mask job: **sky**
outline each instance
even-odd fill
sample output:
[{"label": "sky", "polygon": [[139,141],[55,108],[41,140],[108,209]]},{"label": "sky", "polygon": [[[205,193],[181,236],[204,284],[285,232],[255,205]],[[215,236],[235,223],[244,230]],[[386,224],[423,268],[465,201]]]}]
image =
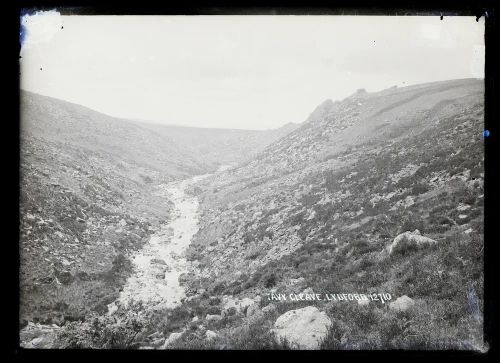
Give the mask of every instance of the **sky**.
[{"label": "sky", "polygon": [[484,77],[484,17],[477,22],[475,17],[446,17],[368,16],[61,16],[56,10],[24,16],[20,20],[25,30],[20,56],[21,88],[26,90],[83,105],[111,116],[184,126],[253,129],[277,128],[287,123],[304,121],[317,105],[328,99],[341,100],[362,87],[369,92],[381,90],[395,85],[402,86],[449,79]]}]

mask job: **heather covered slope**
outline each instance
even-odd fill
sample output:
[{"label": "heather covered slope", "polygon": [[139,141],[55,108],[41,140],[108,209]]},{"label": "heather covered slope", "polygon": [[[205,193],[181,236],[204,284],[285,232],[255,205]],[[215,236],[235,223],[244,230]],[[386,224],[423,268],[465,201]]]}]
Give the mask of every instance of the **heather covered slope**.
[{"label": "heather covered slope", "polygon": [[[417,309],[400,314],[387,310],[387,305],[374,303],[367,306],[321,302],[308,302],[327,312],[334,323],[328,336],[322,344],[322,348],[421,348],[482,349],[483,233],[483,197],[484,157],[482,133],[483,129],[483,82],[475,80],[456,80],[369,93],[361,91],[340,102],[326,102],[302,126],[268,147],[252,161],[243,166],[230,169],[212,179],[207,179],[195,190],[202,200],[201,228],[190,251],[190,257],[198,265],[186,279],[193,290],[207,289],[207,295],[228,295],[259,300],[260,309],[269,304],[264,298],[270,292],[300,292],[306,288],[318,293],[389,293],[395,298],[406,295],[416,302]],[[386,249],[400,233],[416,230],[437,243],[426,248],[415,248],[410,244],[389,255]],[[276,303],[277,313],[263,315],[254,328],[267,337],[278,314],[302,305]],[[232,329],[240,324],[230,318],[219,325],[220,336],[234,343]],[[184,345],[201,344],[194,334],[184,336]],[[248,338],[259,344],[254,332]]]}]

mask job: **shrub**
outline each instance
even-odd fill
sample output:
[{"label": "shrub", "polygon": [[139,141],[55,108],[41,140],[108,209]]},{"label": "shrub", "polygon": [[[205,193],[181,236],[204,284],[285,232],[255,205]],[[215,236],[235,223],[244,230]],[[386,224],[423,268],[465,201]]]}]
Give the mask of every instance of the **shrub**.
[{"label": "shrub", "polygon": [[425,193],[429,191],[430,189],[428,185],[421,183],[417,183],[419,184],[414,185],[412,189],[412,195],[417,195]]},{"label": "shrub", "polygon": [[270,288],[276,285],[276,277],[274,273],[269,273],[265,275],[262,280],[265,288]]},{"label": "shrub", "polygon": [[136,338],[140,333],[144,331],[147,323],[145,319],[137,314],[136,310],[130,310],[128,311],[118,312],[111,316],[107,315],[93,315],[84,322],[71,322],[65,325],[58,333],[57,337],[58,347],[63,348],[88,348],[93,349],[97,348],[112,349],[118,349],[133,348],[137,343]]}]

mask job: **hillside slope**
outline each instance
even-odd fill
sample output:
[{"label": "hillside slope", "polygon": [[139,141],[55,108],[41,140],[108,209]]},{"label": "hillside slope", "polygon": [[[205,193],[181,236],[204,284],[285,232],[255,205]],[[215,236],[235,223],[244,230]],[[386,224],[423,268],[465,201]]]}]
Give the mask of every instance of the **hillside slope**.
[{"label": "hillside slope", "polygon": [[[133,122],[104,115],[82,106],[21,90],[20,241],[20,259],[21,321],[23,325],[30,321],[61,324],[66,320],[81,320],[91,311],[102,313],[107,309],[106,305],[115,299],[131,268],[128,256],[143,245],[160,224],[170,217],[170,202],[158,196],[158,186],[174,180],[212,171],[225,163],[233,163],[244,158],[241,140],[230,140],[234,137],[255,139],[256,131],[227,132],[223,137],[216,132],[186,128],[181,131],[184,139],[179,140],[179,133],[167,128],[162,131]],[[224,140],[228,145],[224,150],[226,158],[200,149],[196,143],[200,138],[204,138],[204,145],[210,148]],[[266,132],[257,132],[261,136],[258,143],[263,148],[280,133],[270,138],[263,137]]]},{"label": "hillside slope", "polygon": [[176,126],[164,125],[143,122],[138,124],[144,128],[152,131],[161,136],[163,135],[169,138],[176,144],[182,146],[186,153],[193,156],[194,159],[206,165],[215,166],[235,165],[241,162],[249,160],[260,152],[271,143],[278,140],[300,126],[299,124],[289,123],[277,129],[259,130],[224,129],[214,128],[200,128]]},{"label": "hillside slope", "polygon": [[[455,80],[387,90],[374,93],[360,91],[340,102],[325,101],[302,126],[269,146],[252,161],[206,180],[193,190],[202,200],[203,211],[200,229],[191,248],[190,257],[197,267],[185,278],[196,298],[196,291],[207,290],[207,295],[228,295],[256,300],[261,309],[271,302],[263,298],[273,292],[300,292],[304,289],[326,293],[389,293],[395,298],[406,295],[417,301],[419,308],[411,315],[388,313],[383,305],[371,304],[369,308],[323,302],[311,302],[327,312],[334,323],[328,337],[322,344],[322,348],[433,348],[480,349],[482,322],[477,312],[482,310],[483,178],[484,174],[483,127],[483,82],[476,80]],[[386,249],[400,233],[417,230],[437,243],[434,247],[414,250],[411,246],[389,255]],[[268,336],[275,319],[294,305],[277,303],[277,312],[258,320],[258,334]],[[219,325],[219,333],[237,345],[231,337],[239,323],[229,319]],[[207,345],[191,334],[186,334],[182,343],[188,346]],[[253,337],[246,335],[240,342]]]}]

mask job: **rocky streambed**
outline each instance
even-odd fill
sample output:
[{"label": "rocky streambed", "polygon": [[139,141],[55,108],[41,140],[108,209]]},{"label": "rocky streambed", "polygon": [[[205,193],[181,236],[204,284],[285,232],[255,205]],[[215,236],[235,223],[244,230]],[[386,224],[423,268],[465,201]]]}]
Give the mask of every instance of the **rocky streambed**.
[{"label": "rocky streambed", "polygon": [[133,257],[134,273],[127,281],[117,301],[108,306],[110,314],[121,305],[125,307],[134,302],[140,302],[144,305],[153,308],[172,308],[181,303],[181,299],[186,296],[184,289],[178,281],[181,274],[187,272],[188,264],[184,254],[190,243],[192,238],[198,232],[198,201],[197,197],[186,194],[186,189],[191,185],[211,175],[206,174],[161,186],[159,197],[166,197],[174,203],[173,213],[170,221],[161,227],[159,231],[152,235],[148,243]]}]

